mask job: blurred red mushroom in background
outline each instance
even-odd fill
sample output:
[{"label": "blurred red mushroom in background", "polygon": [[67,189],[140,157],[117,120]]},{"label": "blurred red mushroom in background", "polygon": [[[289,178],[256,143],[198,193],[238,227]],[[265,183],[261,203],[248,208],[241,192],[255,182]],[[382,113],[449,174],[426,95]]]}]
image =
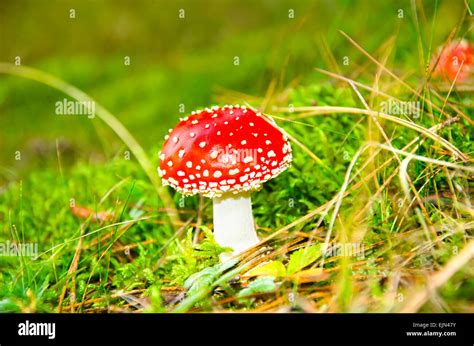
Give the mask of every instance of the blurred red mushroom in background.
[{"label": "blurred red mushroom in background", "polygon": [[433,61],[436,65],[434,72],[434,77],[441,77],[451,82],[455,81],[458,82],[464,82],[469,79],[473,72],[474,55],[474,46],[464,38],[450,43],[440,48],[437,55],[435,56]]}]

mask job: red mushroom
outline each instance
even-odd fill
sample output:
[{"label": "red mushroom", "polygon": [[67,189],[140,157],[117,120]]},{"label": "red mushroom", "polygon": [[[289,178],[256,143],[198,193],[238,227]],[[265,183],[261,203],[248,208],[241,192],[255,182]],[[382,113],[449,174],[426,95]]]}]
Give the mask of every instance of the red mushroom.
[{"label": "red mushroom", "polygon": [[451,43],[440,49],[434,61],[438,61],[434,73],[435,76],[440,76],[452,82],[456,79],[457,82],[463,82],[472,74],[474,61],[474,46],[464,39]]},{"label": "red mushroom", "polygon": [[251,108],[237,105],[235,106],[214,107],[196,111],[182,120],[165,138],[165,142],[160,153],[160,166],[158,170],[164,185],[169,185],[181,193],[187,195],[200,194],[213,199],[214,235],[219,244],[233,249],[233,254],[238,254],[259,242],[253,221],[250,192],[261,188],[263,183],[277,176],[290,165],[292,158],[291,147],[286,136],[277,126],[272,119]]}]

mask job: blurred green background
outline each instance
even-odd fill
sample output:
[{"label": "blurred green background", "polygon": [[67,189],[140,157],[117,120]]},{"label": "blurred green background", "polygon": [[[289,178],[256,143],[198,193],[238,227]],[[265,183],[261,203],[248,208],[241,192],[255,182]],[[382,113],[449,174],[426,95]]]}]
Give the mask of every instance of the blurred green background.
[{"label": "blurred green background", "polygon": [[[394,34],[398,36],[393,58],[404,71],[421,69],[413,54],[418,48],[413,43],[418,25],[427,32],[433,32],[433,43],[437,45],[445,40],[466,9],[463,1],[440,1],[435,7],[435,2],[407,1],[291,1],[249,0],[239,1],[219,0],[167,1],[148,0],[126,1],[88,0],[84,1],[2,0],[0,7],[0,61],[13,63],[20,56],[22,65],[38,68],[59,77],[83,90],[108,109],[123,123],[149,152],[157,150],[167,129],[175,125],[180,114],[179,107],[182,103],[187,113],[198,107],[210,105],[216,102],[216,96],[229,90],[259,97],[264,96],[272,80],[277,81],[276,88],[283,89],[292,81],[302,84],[328,79],[314,71],[315,66],[346,74],[353,73],[368,61],[337,32],[342,29],[370,51],[374,51]],[[66,97],[62,93],[35,82],[0,74],[0,184],[13,180],[27,170],[57,166],[56,139],[60,146],[65,167],[77,161],[99,162],[120,154],[125,147],[98,118],[89,119],[85,116],[59,116],[55,114],[55,103]],[[350,67],[343,64],[344,56],[350,57]],[[21,160],[15,160],[16,151],[21,152]],[[130,57],[130,65],[125,64],[125,57]],[[235,57],[239,57],[239,65],[235,66]],[[184,10],[184,18],[180,18],[180,10]],[[432,28],[432,17],[437,23]],[[72,9],[76,18],[71,18]]]}]

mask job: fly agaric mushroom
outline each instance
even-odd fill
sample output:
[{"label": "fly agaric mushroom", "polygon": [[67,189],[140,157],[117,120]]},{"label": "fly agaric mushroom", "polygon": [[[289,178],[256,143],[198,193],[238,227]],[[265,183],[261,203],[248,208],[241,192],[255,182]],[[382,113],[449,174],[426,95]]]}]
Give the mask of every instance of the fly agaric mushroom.
[{"label": "fly agaric mushroom", "polygon": [[[196,111],[183,119],[179,123],[166,137],[160,155],[160,165],[158,171],[164,185],[169,185],[184,195],[200,194],[213,199],[214,236],[217,243],[233,249],[233,255],[238,254],[258,243],[258,239],[253,220],[250,191],[260,189],[263,183],[277,176],[291,164],[292,156],[291,147],[286,136],[277,126],[272,119],[250,108],[237,105],[235,106],[214,107]],[[227,258],[227,254],[220,258]]]},{"label": "fly agaric mushroom", "polygon": [[440,76],[452,82],[456,79],[457,82],[463,82],[472,74],[474,61],[474,46],[466,40],[462,39],[451,43],[444,47],[440,48],[437,56],[435,56],[434,60],[437,64],[433,74],[436,76]]}]

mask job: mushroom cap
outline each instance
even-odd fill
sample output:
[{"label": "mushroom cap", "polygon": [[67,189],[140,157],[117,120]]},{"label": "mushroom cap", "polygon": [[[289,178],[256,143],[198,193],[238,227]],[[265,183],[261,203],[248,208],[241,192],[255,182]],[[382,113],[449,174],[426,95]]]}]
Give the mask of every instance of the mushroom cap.
[{"label": "mushroom cap", "polygon": [[434,71],[435,75],[441,76],[451,81],[457,80],[459,82],[465,81],[473,71],[474,57],[474,45],[473,45],[465,39],[461,39],[450,43],[446,46],[440,48],[437,55],[433,60],[438,62]]},{"label": "mushroom cap", "polygon": [[293,152],[286,136],[272,119],[253,109],[237,105],[220,107],[216,106],[193,112],[190,116],[183,118],[178,124],[165,138],[164,144],[160,154],[160,164],[158,171],[164,185],[169,185],[185,195],[201,194],[208,197],[217,197],[226,192],[238,193],[244,191],[259,189],[263,183],[273,178],[290,166]]}]

